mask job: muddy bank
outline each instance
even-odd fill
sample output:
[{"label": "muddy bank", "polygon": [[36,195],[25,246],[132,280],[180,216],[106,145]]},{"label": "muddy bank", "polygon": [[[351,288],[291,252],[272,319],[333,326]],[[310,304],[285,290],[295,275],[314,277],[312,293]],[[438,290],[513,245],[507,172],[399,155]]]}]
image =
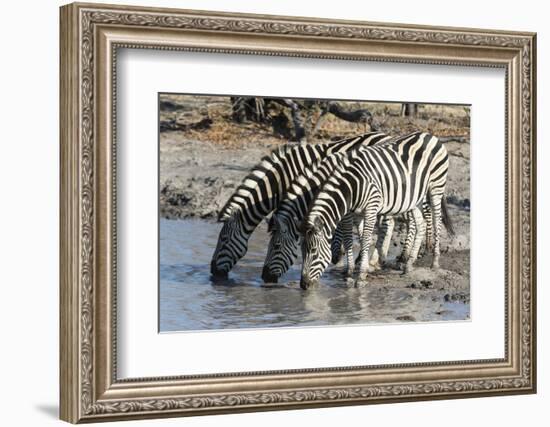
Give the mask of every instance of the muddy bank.
[{"label": "muddy bank", "polygon": [[249,171],[275,145],[263,145],[251,143],[245,150],[228,148],[203,141],[186,140],[182,141],[179,132],[163,132],[161,136],[160,159],[161,176],[159,192],[160,196],[160,211],[161,217],[169,219],[184,218],[216,218],[219,211]]}]

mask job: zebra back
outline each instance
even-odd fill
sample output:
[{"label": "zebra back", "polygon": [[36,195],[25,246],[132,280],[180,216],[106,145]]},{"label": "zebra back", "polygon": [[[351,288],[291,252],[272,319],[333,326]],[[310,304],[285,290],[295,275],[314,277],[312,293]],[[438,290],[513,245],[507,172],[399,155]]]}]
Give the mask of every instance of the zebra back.
[{"label": "zebra back", "polygon": [[395,214],[405,212],[423,200],[430,185],[439,185],[444,189],[448,164],[448,156],[443,144],[434,136],[420,131],[394,139],[384,144],[362,147],[338,157],[333,174],[323,185],[311,207],[308,217],[308,223],[313,224],[316,217],[321,217],[327,232],[332,233],[343,216],[358,204],[365,203],[365,185],[372,185],[376,188],[384,202],[380,214]]},{"label": "zebra back", "polygon": [[293,180],[310,166],[314,165],[327,155],[337,152],[351,150],[363,144],[372,144],[388,136],[379,132],[370,132],[365,134],[329,143],[313,144],[285,145],[277,148],[270,154],[264,157],[249,173],[243,180],[221,210],[218,217],[219,221],[224,221],[236,213],[246,211],[249,225],[256,225],[275,208],[282,199]]}]

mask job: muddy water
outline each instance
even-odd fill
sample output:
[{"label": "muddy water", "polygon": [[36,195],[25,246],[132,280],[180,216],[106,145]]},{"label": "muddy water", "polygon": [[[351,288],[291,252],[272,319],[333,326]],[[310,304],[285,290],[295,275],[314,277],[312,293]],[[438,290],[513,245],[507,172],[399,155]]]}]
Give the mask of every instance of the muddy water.
[{"label": "muddy water", "polygon": [[[199,330],[300,326],[419,321],[463,320],[469,318],[469,303],[446,301],[444,288],[427,290],[410,289],[398,280],[397,272],[384,272],[372,277],[372,284],[362,289],[347,289],[340,269],[331,267],[324,273],[320,287],[306,291],[301,290],[298,285],[300,275],[299,266],[295,265],[277,285],[264,286],[260,276],[266,251],[268,236],[262,224],[251,238],[247,255],[236,265],[227,281],[222,283],[212,281],[209,272],[210,261],[221,224],[202,220],[161,220],[160,225],[160,332]],[[402,284],[397,286],[392,283],[393,276]]]}]

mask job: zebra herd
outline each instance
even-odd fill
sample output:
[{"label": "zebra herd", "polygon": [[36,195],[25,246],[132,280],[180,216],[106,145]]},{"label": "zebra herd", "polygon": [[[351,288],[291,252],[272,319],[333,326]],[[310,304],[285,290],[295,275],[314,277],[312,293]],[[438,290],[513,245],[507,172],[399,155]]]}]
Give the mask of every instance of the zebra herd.
[{"label": "zebra herd", "polygon": [[[211,272],[214,277],[225,278],[233,267],[246,253],[250,236],[258,225],[272,213],[267,225],[271,235],[262,275],[264,282],[276,282],[293,264],[302,248],[302,271],[300,285],[304,290],[315,285],[330,262],[339,262],[343,244],[347,266],[346,271],[349,286],[364,286],[369,269],[385,263],[394,227],[394,215],[406,214],[407,232],[401,256],[405,272],[411,271],[425,236],[427,248],[433,249],[432,269],[439,268],[441,226],[442,222],[452,236],[453,231],[444,196],[448,170],[448,154],[443,144],[433,135],[421,132],[395,137],[379,132],[370,132],[355,137],[323,144],[285,145],[275,150],[252,169],[220,211],[219,219],[223,224],[211,263]],[[353,225],[359,216],[360,253],[356,263],[353,254]],[[374,227],[378,221],[379,226],[377,242],[370,258],[369,249]]]}]

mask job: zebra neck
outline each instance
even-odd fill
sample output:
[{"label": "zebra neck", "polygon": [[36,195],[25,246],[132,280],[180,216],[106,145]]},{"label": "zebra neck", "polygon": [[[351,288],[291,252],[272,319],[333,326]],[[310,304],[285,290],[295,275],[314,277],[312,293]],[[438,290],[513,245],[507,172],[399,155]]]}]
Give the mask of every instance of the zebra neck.
[{"label": "zebra neck", "polygon": [[238,214],[242,223],[244,232],[251,234],[267,215],[268,215],[274,210],[278,203],[279,195],[275,195],[268,199],[264,199],[259,203],[248,203],[247,208],[238,210]]}]

